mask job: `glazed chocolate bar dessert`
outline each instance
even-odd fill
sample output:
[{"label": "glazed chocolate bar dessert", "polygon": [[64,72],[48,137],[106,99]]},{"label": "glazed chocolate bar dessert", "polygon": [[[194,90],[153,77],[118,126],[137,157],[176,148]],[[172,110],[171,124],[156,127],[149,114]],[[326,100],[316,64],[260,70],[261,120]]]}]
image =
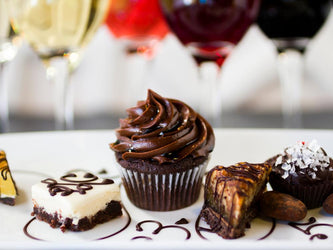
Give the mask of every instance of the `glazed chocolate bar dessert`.
[{"label": "glazed chocolate bar dessert", "polygon": [[70,173],[57,179],[48,178],[32,186],[33,215],[38,219],[49,223],[52,228],[60,227],[62,231],[68,230],[75,231],[84,231],[93,228],[95,225],[100,224],[122,215],[122,209],[120,201],[120,193],[119,186],[110,179],[102,179],[90,173],[82,171]]},{"label": "glazed chocolate bar dessert", "polygon": [[17,195],[17,191],[16,186],[11,174],[6,157],[5,151],[1,150],[0,151],[0,202],[11,206],[15,205],[15,199]]},{"label": "glazed chocolate bar dessert", "polygon": [[205,199],[201,214],[204,219],[210,226],[212,231],[227,239],[231,239],[240,237],[244,235],[245,229],[253,218],[257,215],[258,205],[258,201],[265,189],[271,169],[270,165],[266,164],[253,164],[242,162],[229,167],[217,166],[210,171],[206,178],[204,198]]}]

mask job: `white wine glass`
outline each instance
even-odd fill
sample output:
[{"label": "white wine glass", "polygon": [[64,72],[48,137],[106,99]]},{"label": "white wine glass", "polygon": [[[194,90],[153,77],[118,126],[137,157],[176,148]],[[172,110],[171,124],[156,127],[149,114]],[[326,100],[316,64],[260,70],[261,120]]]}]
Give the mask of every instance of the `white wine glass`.
[{"label": "white wine glass", "polygon": [[5,132],[9,131],[9,120],[8,97],[7,89],[8,89],[7,83],[4,78],[6,63],[12,60],[15,56],[17,52],[17,49],[20,43],[20,39],[14,32],[11,27],[9,18],[8,11],[5,0],[0,0],[0,132]]},{"label": "white wine glass", "polygon": [[104,21],[109,7],[110,0],[8,0],[8,4],[10,12],[12,24],[15,32],[21,33],[24,38],[38,55],[46,68],[46,74],[49,81],[54,83],[55,91],[55,128],[59,130],[74,128],[74,121],[72,84],[70,84],[70,77],[72,73],[79,64],[82,50],[89,42]]}]

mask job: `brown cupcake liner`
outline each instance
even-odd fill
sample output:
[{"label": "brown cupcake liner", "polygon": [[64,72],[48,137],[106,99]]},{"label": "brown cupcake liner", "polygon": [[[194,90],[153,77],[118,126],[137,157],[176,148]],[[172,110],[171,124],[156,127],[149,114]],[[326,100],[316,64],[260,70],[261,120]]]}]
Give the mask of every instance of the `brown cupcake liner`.
[{"label": "brown cupcake liner", "polygon": [[122,167],[120,169],[124,186],[128,197],[131,202],[138,207],[141,208],[154,211],[168,211],[180,209],[191,205],[198,199],[202,185],[202,181],[208,161],[209,160],[198,166],[182,172],[166,174],[156,174],[140,173],[139,171],[127,169]]},{"label": "brown cupcake liner", "polygon": [[306,186],[301,184],[295,185],[288,184],[283,186],[282,184],[277,181],[275,183],[275,181],[271,179],[270,181],[271,187],[272,185],[273,190],[289,194],[302,201],[306,206],[309,209],[321,207],[325,199],[332,193],[333,193],[333,183],[322,181],[325,183],[322,183],[314,185],[310,185]]}]

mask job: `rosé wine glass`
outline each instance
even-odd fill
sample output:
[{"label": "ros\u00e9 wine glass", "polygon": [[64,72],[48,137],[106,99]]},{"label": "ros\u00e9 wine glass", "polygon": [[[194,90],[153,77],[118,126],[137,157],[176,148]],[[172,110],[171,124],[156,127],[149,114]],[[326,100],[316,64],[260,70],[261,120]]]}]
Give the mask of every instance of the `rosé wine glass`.
[{"label": "ros\u00e9 wine glass", "polygon": [[[113,35],[123,47],[123,51],[128,55],[127,60],[128,65],[127,70],[130,72],[127,72],[129,89],[128,93],[134,93],[133,89],[138,89],[138,85],[143,88],[142,97],[146,94],[147,85],[146,78],[151,69],[156,53],[161,42],[169,32],[169,30],[159,7],[158,0],[116,0],[111,2],[110,10],[106,19],[106,24]],[[139,68],[144,69],[139,72],[134,71]],[[138,98],[137,96],[133,96],[134,100]]]}]

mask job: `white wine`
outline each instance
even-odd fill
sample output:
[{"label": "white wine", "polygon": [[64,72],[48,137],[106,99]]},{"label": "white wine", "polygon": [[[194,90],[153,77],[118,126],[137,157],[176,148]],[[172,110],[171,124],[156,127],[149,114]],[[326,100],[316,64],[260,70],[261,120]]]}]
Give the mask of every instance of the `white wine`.
[{"label": "white wine", "polygon": [[9,0],[8,2],[12,18],[12,22],[15,32],[22,33],[23,36],[38,54],[42,59],[50,58],[56,56],[62,56],[67,53],[76,52],[88,43],[102,23],[108,10],[110,0]]},{"label": "white wine", "polygon": [[0,0],[0,63],[6,62],[12,60],[16,53],[16,48],[13,44],[12,42],[15,37],[15,34],[10,24],[9,16],[8,14],[8,10],[4,0]]}]

